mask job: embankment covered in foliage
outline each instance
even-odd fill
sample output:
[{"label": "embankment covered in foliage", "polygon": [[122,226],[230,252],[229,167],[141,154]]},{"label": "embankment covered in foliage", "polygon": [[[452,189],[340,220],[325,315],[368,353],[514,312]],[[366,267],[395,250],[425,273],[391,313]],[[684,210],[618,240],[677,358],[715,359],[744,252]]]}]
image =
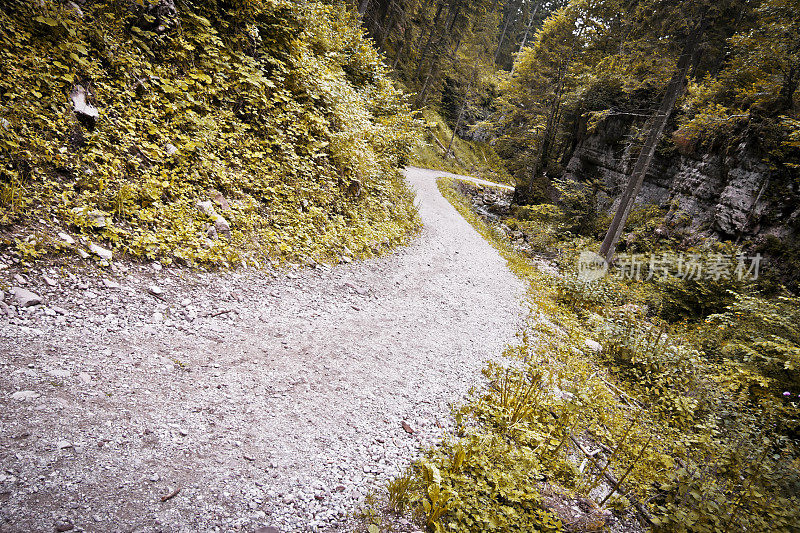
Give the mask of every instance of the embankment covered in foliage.
[{"label": "embankment covered in foliage", "polygon": [[392,84],[377,52],[363,35],[355,15],[343,7],[283,1],[174,3],[170,0],[151,1],[113,0],[85,4],[9,1],[0,10],[0,84],[3,104],[0,115],[0,246],[24,260],[60,252],[85,255],[92,243],[125,255],[196,264],[257,264],[269,260],[325,260],[341,254],[369,255],[403,239],[418,223],[412,200],[398,173],[414,138],[415,125],[401,91]]}]

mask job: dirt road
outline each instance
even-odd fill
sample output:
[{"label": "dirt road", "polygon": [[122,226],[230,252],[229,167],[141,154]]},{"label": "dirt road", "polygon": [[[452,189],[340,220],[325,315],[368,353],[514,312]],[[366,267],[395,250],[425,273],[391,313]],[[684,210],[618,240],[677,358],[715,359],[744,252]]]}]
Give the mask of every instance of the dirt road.
[{"label": "dirt road", "polygon": [[121,266],[116,273],[71,275],[52,270],[44,272],[55,285],[49,286],[38,273],[29,275],[27,288],[44,296],[44,306],[0,318],[0,531],[50,531],[72,527],[71,531],[253,531],[260,526],[272,526],[281,531],[337,529],[370,489],[376,489],[410,463],[419,447],[440,437],[448,418],[448,403],[461,399],[469,387],[480,382],[480,367],[511,341],[523,314],[524,285],[508,271],[502,258],[457,213],[438,192],[434,178],[445,173],[409,168],[405,176],[416,189],[425,230],[411,245],[381,258],[329,268],[304,269],[272,276],[256,272],[197,274],[150,265]]}]

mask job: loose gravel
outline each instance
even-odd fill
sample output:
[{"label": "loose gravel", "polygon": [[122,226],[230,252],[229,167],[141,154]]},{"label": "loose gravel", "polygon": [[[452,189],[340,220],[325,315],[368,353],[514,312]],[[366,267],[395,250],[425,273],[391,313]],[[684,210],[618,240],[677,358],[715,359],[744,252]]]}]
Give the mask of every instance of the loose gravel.
[{"label": "loose gravel", "polygon": [[355,263],[282,272],[200,273],[151,265],[114,264],[112,269],[91,272],[50,268],[38,273],[19,273],[13,264],[0,271],[1,282],[34,292],[44,302],[24,307],[10,294],[0,295],[8,306],[0,306],[0,532],[63,531],[258,531],[346,531],[349,518],[370,490],[377,491],[447,430],[450,405],[480,380],[480,368],[512,340],[524,316],[524,287],[494,250],[467,224],[437,191],[435,178],[447,173],[408,168],[405,176],[416,189],[425,230],[412,244],[388,256]]}]

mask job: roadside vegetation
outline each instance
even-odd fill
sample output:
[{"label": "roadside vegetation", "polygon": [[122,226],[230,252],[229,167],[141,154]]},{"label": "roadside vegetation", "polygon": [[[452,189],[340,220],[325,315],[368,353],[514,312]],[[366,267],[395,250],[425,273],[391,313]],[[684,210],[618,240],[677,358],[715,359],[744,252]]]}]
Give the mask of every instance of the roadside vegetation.
[{"label": "roadside vegetation", "polygon": [[[510,268],[530,285],[531,315],[517,345],[506,349],[503,364],[489,364],[484,371],[486,379],[454,412],[456,430],[387,488],[386,507],[393,512],[410,515],[431,531],[703,531],[796,531],[799,523],[800,463],[797,446],[800,429],[800,340],[796,326],[800,317],[800,303],[793,295],[759,285],[685,283],[678,279],[639,281],[611,275],[587,283],[578,276],[577,260],[580,250],[598,248],[599,240],[569,231],[579,222],[554,205],[520,209],[495,224],[475,213],[459,182],[443,178],[439,182],[442,193],[507,260]],[[508,232],[522,230],[530,243],[549,235],[536,253],[523,253],[509,241]],[[641,251],[675,250],[673,241],[646,244],[647,231],[640,235]],[[635,213],[635,225],[657,224],[658,214],[651,210]],[[717,254],[719,243],[699,243],[692,251]],[[541,259],[555,264],[557,272],[535,266]]]},{"label": "roadside vegetation", "polygon": [[453,135],[452,130],[437,112],[431,109],[422,109],[421,116],[423,121],[424,133],[422,140],[413,146],[409,162],[416,166],[449,172],[457,174],[478,176],[491,181],[513,185],[513,179],[506,169],[502,161],[491,146],[487,143],[465,140]]},{"label": "roadside vegetation", "polygon": [[343,255],[364,256],[404,241],[419,225],[412,198],[397,169],[406,162],[419,129],[406,98],[389,78],[387,69],[373,45],[363,36],[358,18],[343,5],[282,1],[220,3],[106,1],[83,4],[56,2],[6,2],[0,10],[0,67],[3,104],[0,116],[0,250],[27,264],[44,257],[79,256],[108,263],[88,247],[93,243],[116,255],[193,265],[255,265],[288,260],[296,262],[335,260]]}]

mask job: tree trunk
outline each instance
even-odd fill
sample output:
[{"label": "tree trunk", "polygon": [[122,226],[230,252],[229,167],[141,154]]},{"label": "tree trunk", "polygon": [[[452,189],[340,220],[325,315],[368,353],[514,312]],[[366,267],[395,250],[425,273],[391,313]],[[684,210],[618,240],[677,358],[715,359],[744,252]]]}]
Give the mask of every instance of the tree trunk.
[{"label": "tree trunk", "polygon": [[445,0],[441,0],[438,5],[436,14],[429,33],[427,41],[418,58],[418,68],[415,76],[415,80],[419,80],[421,74],[424,66],[424,62],[428,52],[433,42],[437,26],[438,26],[444,7],[446,3]]},{"label": "tree trunk", "polygon": [[369,0],[360,0],[358,11],[359,16],[363,16],[366,11],[369,4]]},{"label": "tree trunk", "polygon": [[513,6],[512,9],[508,14],[505,19],[502,32],[496,49],[493,61],[493,66],[497,64],[497,62],[507,31],[513,12],[517,9]]},{"label": "tree trunk", "polygon": [[686,77],[705,27],[704,20],[690,35],[680,57],[675,71],[667,87],[665,96],[658,111],[654,117],[648,136],[639,154],[633,170],[616,212],[602,244],[599,252],[608,262],[613,258],[617,244],[646,174],[652,162],[658,142],[661,137],[678,98],[683,92]]},{"label": "tree trunk", "polygon": [[534,21],[542,2],[540,0],[535,7],[532,13],[526,28],[517,56],[514,60],[512,64],[511,74],[513,75],[516,67],[517,60],[520,54],[526,45],[528,36],[531,29]]}]

